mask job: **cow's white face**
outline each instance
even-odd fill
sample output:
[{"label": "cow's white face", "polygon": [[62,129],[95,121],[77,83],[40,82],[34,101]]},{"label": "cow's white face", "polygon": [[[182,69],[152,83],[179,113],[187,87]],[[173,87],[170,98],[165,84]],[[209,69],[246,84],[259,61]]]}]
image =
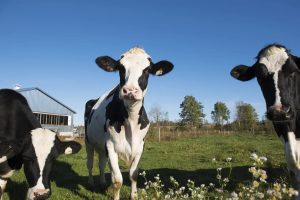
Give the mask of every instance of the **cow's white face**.
[{"label": "cow's white face", "polygon": [[173,69],[173,64],[167,61],[161,61],[155,64],[151,60],[150,56],[141,48],[132,48],[121,56],[121,58],[117,61],[107,56],[97,57],[96,62],[98,66],[107,71],[119,71],[120,81],[119,85],[120,89],[119,97],[123,100],[128,102],[132,102],[139,101],[143,99],[147,90],[148,80],[149,74],[161,76],[169,72]]},{"label": "cow's white face", "polygon": [[29,150],[35,152],[25,152],[30,154],[34,153],[36,158],[31,158],[24,161],[24,170],[29,186],[27,197],[29,199],[36,199],[34,198],[42,199],[46,199],[50,194],[50,175],[52,168],[53,163],[56,158],[59,154],[65,153],[66,154],[77,153],[81,148],[80,144],[72,141],[70,142],[61,142],[57,137],[55,133],[47,129],[37,128],[39,129],[35,129],[31,132],[31,136],[33,149]]},{"label": "cow's white face", "polygon": [[260,86],[266,102],[267,110],[267,115],[270,120],[275,121],[284,121],[292,119],[295,111],[295,107],[294,103],[295,99],[296,85],[295,79],[298,72],[299,74],[299,69],[296,63],[298,58],[294,56],[292,56],[286,48],[280,45],[270,45],[260,51],[257,57],[257,62],[251,67],[240,65],[231,70],[231,75],[238,80],[246,81],[250,80],[256,76],[258,82]]}]

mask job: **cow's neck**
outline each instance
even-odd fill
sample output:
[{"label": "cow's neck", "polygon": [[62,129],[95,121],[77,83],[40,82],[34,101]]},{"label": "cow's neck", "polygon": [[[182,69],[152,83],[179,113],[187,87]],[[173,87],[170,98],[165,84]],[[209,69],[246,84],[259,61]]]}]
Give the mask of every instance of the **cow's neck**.
[{"label": "cow's neck", "polygon": [[139,101],[132,102],[128,101],[124,101],[125,108],[128,114],[128,120],[133,121],[137,121],[139,117],[139,113],[141,109],[143,106],[143,100],[139,100]]}]

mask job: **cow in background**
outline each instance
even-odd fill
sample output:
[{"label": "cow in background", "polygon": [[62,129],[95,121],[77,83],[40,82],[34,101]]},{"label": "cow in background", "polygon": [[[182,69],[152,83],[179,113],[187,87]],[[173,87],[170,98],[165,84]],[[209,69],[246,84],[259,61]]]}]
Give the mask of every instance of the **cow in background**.
[{"label": "cow in background", "polygon": [[300,58],[291,54],[291,52],[284,46],[276,44],[271,44],[261,50],[256,58],[256,62],[253,66],[239,65],[232,69],[231,74],[233,77],[241,81],[247,81],[256,77],[265,99],[267,111],[267,116],[272,122],[278,136],[282,139],[284,146],[284,150],[287,163],[289,170],[293,172],[297,181],[300,185],[300,72]]},{"label": "cow in background", "polygon": [[78,143],[73,141],[67,142],[62,142],[57,138],[56,133],[46,129],[43,129],[31,110],[24,96],[14,90],[2,89],[0,91],[0,193],[1,199],[8,179],[12,175],[14,171],[20,169],[24,164],[24,171],[29,187],[27,194],[27,198],[33,200],[40,200],[48,198],[51,194],[50,187],[50,174],[54,160],[61,153],[70,154],[77,153],[82,146]]},{"label": "cow in background", "polygon": [[93,156],[95,150],[99,155],[100,183],[103,188],[106,184],[104,169],[108,158],[111,172],[111,177],[114,190],[114,200],[119,199],[119,194],[123,181],[122,175],[118,163],[118,157],[126,162],[130,168],[129,174],[131,182],[131,199],[137,199],[137,183],[138,171],[137,167],[143,151],[144,139],[149,127],[149,121],[144,106],[144,97],[146,93],[148,84],[148,79],[149,75],[154,75],[161,76],[169,72],[173,69],[173,64],[167,61],[161,61],[157,63],[153,63],[149,55],[142,48],[133,48],[123,54],[118,61],[108,56],[97,57],[96,61],[97,65],[102,69],[108,72],[119,71],[120,82],[115,88],[103,95],[96,101],[87,101],[86,108],[93,107],[89,112],[85,112],[86,141],[87,161],[87,165],[89,173],[89,183],[93,185],[94,183],[92,176]]}]

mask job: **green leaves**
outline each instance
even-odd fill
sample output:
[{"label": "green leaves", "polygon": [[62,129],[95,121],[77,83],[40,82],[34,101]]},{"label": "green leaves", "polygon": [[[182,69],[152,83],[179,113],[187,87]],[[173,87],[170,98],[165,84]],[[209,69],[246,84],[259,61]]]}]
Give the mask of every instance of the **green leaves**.
[{"label": "green leaves", "polygon": [[194,98],[196,97],[190,96],[185,96],[183,101],[180,105],[181,111],[179,114],[181,119],[181,124],[184,126],[189,125],[194,127],[197,126],[201,126],[203,122],[205,115],[203,112],[203,105]]},{"label": "green leaves", "polygon": [[221,126],[221,129],[224,124],[224,122],[229,120],[230,116],[230,112],[225,103],[221,102],[216,102],[214,105],[214,109],[211,113],[212,120],[213,120],[215,124]]}]

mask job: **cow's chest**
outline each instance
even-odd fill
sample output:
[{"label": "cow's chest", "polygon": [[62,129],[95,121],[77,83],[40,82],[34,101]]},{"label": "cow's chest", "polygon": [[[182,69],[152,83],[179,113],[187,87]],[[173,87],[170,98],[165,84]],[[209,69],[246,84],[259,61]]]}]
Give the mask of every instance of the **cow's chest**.
[{"label": "cow's chest", "polygon": [[136,122],[125,121],[124,125],[121,126],[121,130],[120,132],[116,131],[114,126],[108,126],[108,131],[107,133],[109,137],[107,142],[111,144],[107,147],[111,146],[113,147],[115,152],[117,153],[120,158],[129,164],[130,163],[131,163],[135,156],[142,153],[144,144],[144,139],[147,133],[149,126],[149,125],[141,130],[140,126],[141,125]]}]

